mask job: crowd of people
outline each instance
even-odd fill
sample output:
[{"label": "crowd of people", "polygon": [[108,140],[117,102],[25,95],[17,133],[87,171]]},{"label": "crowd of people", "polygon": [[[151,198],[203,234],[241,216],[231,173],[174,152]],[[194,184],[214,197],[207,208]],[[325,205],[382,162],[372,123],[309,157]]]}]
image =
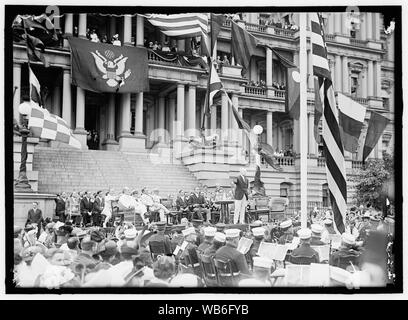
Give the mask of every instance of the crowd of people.
[{"label": "crowd of people", "polygon": [[[265,89],[267,88],[266,83],[264,80],[255,81],[253,80],[248,80],[246,84],[244,85],[248,86],[261,88]],[[285,84],[283,82],[279,83],[277,81],[273,81],[272,86],[274,88],[278,90],[285,90],[286,88]]]},{"label": "crowd of people", "polygon": [[285,23],[280,22],[274,22],[274,20],[272,19],[260,19],[259,22],[260,25],[272,26],[278,28],[287,30],[291,30],[295,31],[299,30],[299,28],[296,24],[292,23],[283,22]]},{"label": "crowd of people", "polygon": [[292,146],[288,148],[287,148],[284,150],[280,149],[282,150],[277,149],[275,150],[274,155],[275,158],[291,157],[295,156],[296,153],[293,150]]},{"label": "crowd of people", "polygon": [[[228,225],[213,219],[210,213],[217,210],[216,199],[233,198],[233,190],[227,190],[217,186],[216,190],[210,192],[207,187],[197,188],[192,192],[179,191],[178,195],[169,198],[173,208],[182,213],[181,220],[166,221],[165,216],[169,209],[162,204],[156,188],[151,192],[146,188],[141,189],[141,193],[124,188],[120,194],[115,194],[114,190],[92,193],[88,192],[74,193],[69,197],[63,192],[56,200],[56,214],[58,219],[43,219],[37,202],[29,212],[25,227],[14,227],[15,286],[57,288],[74,287],[195,287],[226,284],[218,282],[211,284],[203,267],[203,262],[214,261],[228,262],[234,275],[227,286],[286,286],[287,265],[329,264],[348,271],[349,276],[342,285],[352,288],[367,286],[383,286],[388,282],[391,274],[393,233],[390,228],[392,217],[386,217],[369,207],[352,207],[347,211],[345,232],[340,235],[335,227],[333,213],[330,208],[326,211],[315,208],[308,213],[307,228],[301,228],[300,215],[295,215],[290,219],[263,221],[257,220],[250,223]],[[292,245],[296,237],[299,241],[286,255],[284,261],[275,261],[263,255],[260,249],[262,243]],[[139,224],[125,221],[111,210],[115,201],[125,208],[130,207],[141,213],[143,221]],[[322,261],[317,247],[331,245],[329,258]],[[245,252],[239,245],[242,237],[253,241]],[[338,234],[342,241],[338,247],[334,247],[332,236]]]}]

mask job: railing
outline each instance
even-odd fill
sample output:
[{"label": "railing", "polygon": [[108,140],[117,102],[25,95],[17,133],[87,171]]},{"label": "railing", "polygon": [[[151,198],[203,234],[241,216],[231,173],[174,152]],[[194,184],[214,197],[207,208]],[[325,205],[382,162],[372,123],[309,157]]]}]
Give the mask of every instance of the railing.
[{"label": "railing", "polygon": [[266,88],[257,87],[255,86],[250,86],[246,85],[244,86],[245,90],[245,93],[248,94],[252,95],[265,96],[266,94]]},{"label": "railing", "polygon": [[275,35],[283,36],[288,37],[289,37],[293,38],[296,31],[288,29],[284,29],[275,27],[272,27],[273,30]]},{"label": "railing", "polygon": [[273,89],[274,91],[274,97],[279,98],[285,98],[285,92],[286,92],[285,90]]},{"label": "railing", "polygon": [[335,39],[335,35],[331,34],[325,34],[325,40],[328,41],[334,41]]},{"label": "railing", "polygon": [[226,20],[223,24],[224,27],[231,27],[231,20],[227,19],[229,20]]},{"label": "railing", "polygon": [[[307,201],[307,211],[308,213],[314,209],[315,207],[321,212],[325,212],[329,207],[323,205],[323,202],[319,201]],[[289,204],[287,208],[286,213],[289,215],[293,215],[295,211],[300,211],[301,207],[301,205],[300,201],[289,201]]]},{"label": "railing", "polygon": [[363,169],[364,167],[363,162],[361,161],[352,160],[352,168],[355,169]]},{"label": "railing", "polygon": [[294,166],[295,164],[295,158],[290,156],[286,156],[282,157],[275,157],[276,162],[281,166]]},{"label": "railing", "polygon": [[265,32],[266,32],[267,26],[263,25],[255,24],[246,22],[245,25],[246,30],[250,31]]},{"label": "railing", "polygon": [[352,99],[357,102],[361,104],[368,105],[368,99],[366,98],[357,97],[353,97]]},{"label": "railing", "polygon": [[326,164],[325,158],[323,157],[318,157],[317,160],[317,166],[320,167],[324,167]]},{"label": "railing", "polygon": [[178,60],[176,59],[172,61],[170,60],[171,59],[167,60],[159,56],[153,52],[149,51],[148,52],[148,60],[151,61],[157,62],[165,64],[179,65]]},{"label": "railing", "polygon": [[362,40],[351,38],[350,39],[350,43],[351,45],[360,46],[366,46],[367,42],[366,40]]}]

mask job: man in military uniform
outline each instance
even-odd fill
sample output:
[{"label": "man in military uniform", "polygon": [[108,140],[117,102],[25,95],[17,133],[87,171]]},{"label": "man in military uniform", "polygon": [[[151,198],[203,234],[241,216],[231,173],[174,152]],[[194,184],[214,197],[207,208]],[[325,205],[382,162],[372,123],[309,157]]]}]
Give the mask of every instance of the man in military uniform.
[{"label": "man in military uniform", "polygon": [[193,268],[193,272],[197,275],[201,275],[198,256],[197,251],[198,248],[196,244],[197,236],[196,231],[193,226],[183,230],[182,233],[184,237],[184,241],[188,243],[186,247],[182,253],[180,257],[180,262],[184,264],[184,266],[188,267],[192,266]]},{"label": "man in military uniform", "polygon": [[204,255],[213,257],[219,248],[220,248],[225,245],[226,238],[225,234],[220,232],[216,232],[212,243],[209,247],[205,249],[203,253]]},{"label": "man in military uniform", "polygon": [[[298,231],[298,235],[300,239],[300,243],[299,247],[293,250],[288,261],[295,264],[302,264],[319,263],[319,253],[310,247],[310,241],[312,233],[310,229],[304,228]],[[306,263],[305,258],[309,258],[309,263]]]},{"label": "man in military uniform", "polygon": [[181,246],[182,242],[183,242],[184,238],[182,234],[182,230],[186,229],[184,225],[176,225],[172,227],[172,231],[171,240],[170,240],[172,252],[174,252],[175,249],[177,245],[180,246]]},{"label": "man in military uniform", "polygon": [[203,231],[202,233],[203,224],[203,220],[201,219],[193,219],[192,222],[192,224],[195,230],[197,236],[196,239],[196,245],[199,246],[204,240]]},{"label": "man in military uniform", "polygon": [[216,228],[212,227],[205,227],[204,229],[203,227],[204,235],[204,240],[198,247],[198,251],[199,253],[203,253],[205,249],[206,249],[211,246],[212,243],[216,232]]},{"label": "man in military uniform", "polygon": [[[360,252],[354,249],[356,244],[355,237],[348,233],[342,233],[342,237],[340,249],[335,252],[331,254],[329,264],[332,265],[338,266],[341,268],[345,269],[349,267],[353,268],[352,267],[349,261],[356,260],[360,257]],[[351,259],[342,261],[344,257],[348,257]]]},{"label": "man in military uniform", "polygon": [[284,221],[280,224],[281,232],[282,230],[283,234],[279,239],[278,243],[281,244],[291,243],[293,239],[293,226],[292,221],[293,220],[289,219]]},{"label": "man in military uniform", "polygon": [[323,221],[324,223],[324,229],[322,232],[321,240],[326,244],[330,242],[330,234],[336,234],[336,232],[333,225],[333,220],[329,218],[327,218]]},{"label": "man in military uniform", "polygon": [[222,261],[226,261],[231,260],[232,270],[235,273],[240,272],[241,274],[245,274],[249,275],[250,274],[247,262],[243,254],[237,250],[237,248],[239,241],[240,229],[228,229],[225,231],[226,237],[226,245],[217,250],[215,254],[214,258]]},{"label": "man in military uniform", "polygon": [[223,223],[220,222],[215,225],[216,229],[216,232],[220,232],[223,233],[226,227],[227,226]]},{"label": "man in military uniform", "polygon": [[326,244],[322,241],[321,240],[321,235],[324,229],[324,228],[322,225],[318,224],[312,224],[311,227],[312,234],[310,244],[313,246],[319,246],[324,245]]},{"label": "man in military uniform", "polygon": [[250,249],[250,255],[252,259],[256,256],[259,249],[259,247],[262,241],[264,241],[265,235],[265,229],[262,227],[257,227],[252,229],[253,238],[253,242]]},{"label": "man in military uniform", "polygon": [[366,211],[363,216],[362,219],[363,220],[359,227],[359,236],[357,240],[365,242],[368,237],[370,231],[372,227],[370,220],[371,216],[369,211]]},{"label": "man in military uniform", "polygon": [[166,222],[162,221],[156,223],[157,229],[157,233],[151,236],[149,240],[150,245],[154,242],[159,243],[163,243],[165,251],[164,253],[167,255],[172,253],[170,239],[168,235],[165,235]]}]

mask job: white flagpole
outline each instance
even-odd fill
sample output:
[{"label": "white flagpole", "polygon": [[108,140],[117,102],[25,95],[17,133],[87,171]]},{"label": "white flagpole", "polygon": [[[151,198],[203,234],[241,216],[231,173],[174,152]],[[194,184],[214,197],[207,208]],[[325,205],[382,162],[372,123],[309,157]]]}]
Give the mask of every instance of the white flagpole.
[{"label": "white flagpole", "polygon": [[299,20],[300,44],[299,60],[300,80],[300,106],[299,127],[300,163],[300,178],[301,212],[301,227],[306,229],[307,225],[307,159],[308,137],[307,101],[307,63],[306,40],[306,17],[307,13],[299,13]]}]

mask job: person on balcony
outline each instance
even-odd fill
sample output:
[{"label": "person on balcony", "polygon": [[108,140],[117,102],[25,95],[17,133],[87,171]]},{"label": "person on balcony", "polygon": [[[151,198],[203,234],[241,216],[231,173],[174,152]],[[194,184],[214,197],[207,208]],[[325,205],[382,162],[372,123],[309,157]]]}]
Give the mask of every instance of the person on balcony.
[{"label": "person on balcony", "polygon": [[222,62],[224,66],[230,66],[230,62],[227,56],[228,55],[224,55],[223,61]]},{"label": "person on balcony", "polygon": [[89,33],[90,41],[92,42],[99,43],[100,41],[95,29],[94,28],[90,34]]},{"label": "person on balcony", "polygon": [[119,36],[120,35],[116,34],[112,37],[112,44],[115,46],[121,46],[121,41],[119,40]]},{"label": "person on balcony", "polygon": [[170,52],[170,50],[169,41],[165,41],[162,47],[162,52]]}]

